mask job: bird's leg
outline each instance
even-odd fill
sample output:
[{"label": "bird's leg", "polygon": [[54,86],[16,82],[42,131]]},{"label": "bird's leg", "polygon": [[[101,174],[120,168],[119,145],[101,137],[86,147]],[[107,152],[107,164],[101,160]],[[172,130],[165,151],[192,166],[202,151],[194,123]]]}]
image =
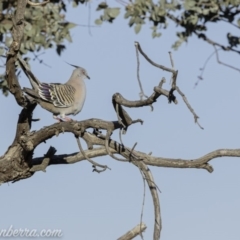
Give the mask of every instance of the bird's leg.
[{"label": "bird's leg", "polygon": [[53,118],[57,120],[59,122],[63,121],[62,120],[62,119],[55,115],[53,115]]},{"label": "bird's leg", "polygon": [[67,122],[69,121],[73,121],[74,120],[66,116],[63,117],[61,117],[61,119]]}]

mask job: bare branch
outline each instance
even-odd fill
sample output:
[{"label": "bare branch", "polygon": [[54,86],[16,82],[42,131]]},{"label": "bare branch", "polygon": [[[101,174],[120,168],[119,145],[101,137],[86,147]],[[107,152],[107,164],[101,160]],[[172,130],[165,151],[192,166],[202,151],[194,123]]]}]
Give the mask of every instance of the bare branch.
[{"label": "bare branch", "polygon": [[[208,62],[215,53],[215,50],[214,52],[210,54],[208,58],[206,60],[202,68],[200,68],[201,72],[200,76],[198,76],[199,81],[200,80],[203,80],[203,74],[206,68]],[[195,84],[195,87],[198,83],[197,81]],[[218,49],[217,51],[221,50],[222,49]]]},{"label": "bare branch", "polygon": [[158,194],[156,187],[156,185],[154,179],[150,170],[144,162],[139,162],[133,161],[133,164],[137,166],[142,172],[147,182],[152,196],[154,208],[155,221],[154,222],[154,232],[153,239],[155,240],[159,240],[162,227],[161,216],[160,208],[160,204]]},{"label": "bare branch", "polygon": [[195,112],[193,108],[192,108],[183,92],[182,93],[178,86],[176,86],[176,89],[178,93],[182,96],[183,100],[185,103],[187,107],[193,115],[194,116],[194,120],[196,124],[197,123],[199,127],[203,130],[204,128],[199,124],[198,119],[199,118]]},{"label": "bare branch", "polygon": [[[172,57],[172,53],[170,51],[169,53],[171,65],[173,70],[175,70],[174,67],[174,62]],[[171,83],[172,85],[172,89],[174,85],[175,87],[176,85],[176,79],[177,78],[173,79],[174,75],[172,75]],[[175,79],[175,83],[174,81]]]},{"label": "bare branch", "polygon": [[[95,171],[99,173],[105,171],[107,169],[112,170],[106,165],[102,165],[96,162],[89,158],[85,152],[84,151],[81,144],[79,137],[76,136],[76,141],[77,139],[78,146],[80,150],[80,151],[86,160],[87,160],[92,164],[94,169],[93,171]],[[103,170],[98,170],[97,167],[103,168],[101,169]]]},{"label": "bare branch", "polygon": [[[148,98],[143,100],[131,101],[126,99],[119,93],[115,93],[113,96],[113,101],[126,107],[132,108],[136,108],[141,107],[152,105],[152,103],[156,102],[159,96],[163,95],[168,98],[169,98],[169,91],[166,90],[162,88],[162,86],[165,81],[164,77],[159,84],[158,86],[154,87],[154,92]],[[177,100],[174,100],[175,104],[177,104]]]},{"label": "bare branch", "polygon": [[[141,159],[147,165],[155,166],[159,167],[178,168],[191,168],[204,169],[211,173],[213,172],[213,168],[208,162],[215,158],[224,157],[240,157],[240,149],[218,149],[203,156],[198,158],[189,160],[185,159],[180,159],[156,157],[136,150],[132,151],[132,161],[134,161],[136,155],[136,161],[140,162],[139,159]],[[105,147],[105,139],[98,137],[94,134],[84,132],[82,139],[89,141],[94,145],[102,146],[104,148],[99,148],[85,151],[88,156],[92,158],[107,155],[108,153]],[[68,155],[66,154],[57,156],[53,156],[50,161],[50,165],[53,164],[65,164],[74,163],[80,161],[85,160],[84,155],[78,153]],[[112,153],[117,153],[121,155],[126,159],[130,159],[130,154],[132,149],[122,145],[115,141],[111,139],[109,142],[109,150]],[[40,164],[43,158],[37,158],[32,160],[32,165]],[[50,128],[49,131],[53,131]],[[74,128],[72,132],[75,132]]]},{"label": "bare branch", "polygon": [[225,51],[232,51],[237,53],[240,54],[240,51],[237,50],[233,48],[228,46],[229,47],[227,47],[212,40],[208,38],[205,34],[201,33],[197,33],[195,30],[194,32],[198,37],[198,38],[202,39],[213,46],[217,46],[224,50]]},{"label": "bare branch", "polygon": [[[139,168],[143,181],[143,199],[141,213],[140,219],[140,223],[142,223],[143,219],[144,206],[145,202],[146,192],[146,185],[145,178],[143,173]],[[140,235],[142,239],[143,240],[144,240],[142,232],[141,231]],[[140,228],[141,230],[141,225]]]},{"label": "bare branch", "polygon": [[[230,68],[240,72],[240,69],[228,64],[224,63],[220,60],[219,54],[218,52],[222,50],[221,48],[217,49],[215,45],[213,45],[214,49],[214,50],[209,56],[204,63],[203,67],[201,69],[200,67],[201,73],[198,77],[199,80],[203,80],[203,75],[207,65],[209,61],[212,57],[213,56],[216,54],[216,58],[218,63]],[[198,80],[195,84],[196,87],[197,85],[199,81]]]},{"label": "bare branch", "polygon": [[125,234],[116,240],[130,240],[132,239],[144,231],[146,231],[144,230],[148,227],[143,223],[139,224]]},{"label": "bare branch", "polygon": [[225,63],[224,63],[221,61],[220,60],[218,52],[220,49],[217,49],[216,46],[213,46],[215,50],[217,62],[220,64],[235,70],[239,72],[240,72],[240,69]]},{"label": "bare branch", "polygon": [[140,70],[140,63],[138,49],[136,42],[135,43],[136,50],[137,64],[137,76],[138,82],[141,92],[139,94],[140,96],[140,100],[143,100],[143,97],[148,98],[148,96],[144,93],[140,78],[140,72],[139,74]]},{"label": "bare branch", "polygon": [[170,72],[174,74],[175,72],[175,71],[162,65],[160,65],[152,61],[143,51],[139,43],[137,42],[135,42],[135,45],[139,51],[149,63],[158,68],[162,69],[162,70]]},{"label": "bare branch", "polygon": [[115,157],[111,151],[110,153],[109,147],[110,137],[112,133],[111,131],[107,131],[107,133],[105,141],[105,147],[109,156],[110,156],[114,159],[118,161],[127,162],[128,162],[128,160],[124,158],[124,159],[116,157],[116,155]]}]

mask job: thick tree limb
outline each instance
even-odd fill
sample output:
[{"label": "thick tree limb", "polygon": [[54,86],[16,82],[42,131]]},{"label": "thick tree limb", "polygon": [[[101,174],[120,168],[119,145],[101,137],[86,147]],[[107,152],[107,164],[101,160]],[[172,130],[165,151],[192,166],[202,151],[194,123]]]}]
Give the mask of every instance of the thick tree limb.
[{"label": "thick tree limb", "polygon": [[[205,155],[195,159],[182,159],[166,158],[153,156],[136,150],[132,151],[132,149],[122,145],[115,141],[110,138],[109,149],[112,153],[117,153],[123,156],[124,158],[138,161],[141,159],[147,165],[159,167],[178,168],[191,168],[204,169],[211,173],[213,171],[213,167],[208,163],[213,159],[221,157],[240,157],[240,149],[219,149],[211,152]],[[95,148],[91,150],[86,150],[85,153],[91,158],[108,155],[107,151],[105,147],[105,140],[95,135],[88,132],[84,132],[82,138],[88,141],[91,141],[93,145],[103,146],[99,148]],[[85,160],[84,156],[80,153],[74,153],[72,154],[56,155],[51,158],[49,165],[60,164],[70,164],[75,163],[79,161]],[[34,158],[31,164],[36,165],[40,164],[43,159],[43,157],[39,158]]]},{"label": "thick tree limb", "polygon": [[133,161],[133,164],[139,168],[142,172],[148,185],[152,196],[154,208],[154,217],[155,215],[154,224],[154,228],[153,239],[155,240],[159,240],[162,227],[161,217],[160,208],[160,204],[156,186],[153,176],[150,170],[143,161]]},{"label": "thick tree limb", "polygon": [[13,24],[13,28],[12,33],[13,41],[10,47],[9,51],[7,55],[6,70],[6,78],[8,85],[9,90],[14,96],[17,102],[20,106],[24,107],[28,104],[27,103],[26,99],[22,91],[16,75],[15,72],[15,64],[20,47],[23,34],[24,26],[24,14],[27,2],[27,0],[18,0],[16,12],[13,18],[12,17]]}]

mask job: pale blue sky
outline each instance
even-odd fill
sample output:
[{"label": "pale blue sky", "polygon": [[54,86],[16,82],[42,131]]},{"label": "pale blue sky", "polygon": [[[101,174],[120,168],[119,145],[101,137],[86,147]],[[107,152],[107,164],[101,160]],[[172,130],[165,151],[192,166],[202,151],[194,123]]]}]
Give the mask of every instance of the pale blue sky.
[{"label": "pale blue sky", "polygon": [[[48,51],[42,57],[51,68],[31,61],[33,72],[44,82],[64,82],[70,77],[72,70],[64,61],[86,68],[92,80],[86,82],[87,88],[87,96],[85,105],[82,112],[74,118],[80,120],[91,118],[100,118],[106,120],[117,120],[110,100],[115,92],[119,92],[130,101],[138,99],[139,89],[136,76],[136,59],[134,41],[139,41],[143,49],[151,59],[160,64],[170,67],[168,51],[173,52],[174,65],[179,71],[177,82],[200,118],[200,122],[205,129],[201,130],[194,122],[193,117],[177,94],[179,105],[169,104],[167,99],[162,97],[154,105],[153,113],[149,107],[138,109],[127,109],[133,119],[140,118],[144,120],[144,125],[137,124],[130,127],[123,140],[127,146],[133,146],[136,141],[138,142],[136,149],[147,153],[152,151],[154,156],[190,159],[199,157],[213,150],[221,148],[239,148],[240,123],[240,76],[238,72],[217,64],[213,57],[205,70],[204,79],[194,90],[194,85],[199,74],[199,69],[213,50],[211,46],[193,37],[177,51],[173,51],[170,46],[176,41],[174,24],[160,38],[152,40],[148,23],[137,36],[133,30],[127,27],[127,22],[121,17],[112,24],[105,24],[99,28],[92,28],[92,37],[88,33],[88,28],[78,27],[72,31],[73,44],[67,43],[67,49],[63,53],[61,58],[57,57],[54,50]],[[48,168],[46,173],[39,172],[29,179],[12,184],[3,184],[0,189],[0,229],[7,228],[12,224],[14,228],[43,229],[62,229],[64,235],[61,239],[102,240],[114,240],[139,223],[143,196],[143,182],[138,169],[130,163],[121,163],[106,156],[94,160],[107,165],[113,170],[100,174],[92,173],[92,166],[86,161],[72,165],[52,166]],[[155,180],[162,192],[160,198],[163,226],[161,240],[174,240],[178,239],[191,240],[239,240],[240,208],[239,172],[240,162],[238,158],[220,158],[211,162],[215,171],[211,174],[204,170],[186,169],[151,168]],[[18,116],[20,109],[11,95],[6,98],[1,94],[0,107],[3,113],[0,120],[1,142],[1,155],[13,141]],[[169,89],[170,74],[153,67],[141,57],[141,79],[146,94],[150,95],[163,76],[168,80],[164,88]],[[72,135],[66,133],[48,141],[37,148],[34,157],[43,156],[51,145],[58,149],[56,154],[78,152],[76,140]],[[148,227],[145,233],[145,239],[152,239],[154,217],[151,197],[147,188],[143,220]],[[230,29],[227,25],[211,25],[209,36],[220,42],[227,43],[225,35],[228,31],[238,34],[234,28]],[[33,116],[42,120],[33,124],[33,130],[55,123],[51,114],[37,106]],[[68,19],[78,24],[88,24],[88,8],[82,6],[68,12]],[[239,68],[239,58],[236,54],[220,52],[221,59]],[[27,78],[22,75],[20,79],[21,86],[30,86]],[[92,23],[95,19],[95,6],[92,6]],[[118,141],[118,133],[113,136]]]}]

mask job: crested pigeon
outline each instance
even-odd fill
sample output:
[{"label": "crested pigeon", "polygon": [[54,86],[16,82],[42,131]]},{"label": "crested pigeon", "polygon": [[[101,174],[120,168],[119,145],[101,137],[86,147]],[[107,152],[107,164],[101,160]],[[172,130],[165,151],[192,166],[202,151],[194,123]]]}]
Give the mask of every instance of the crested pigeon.
[{"label": "crested pigeon", "polygon": [[90,79],[87,72],[84,68],[69,64],[70,65],[76,68],[73,72],[69,80],[65,84],[55,83],[44,83],[40,82],[37,78],[30,76],[34,74],[28,74],[29,79],[33,89],[23,88],[23,91],[36,100],[37,103],[43,108],[53,113],[53,118],[59,121],[69,121],[73,120],[65,115],[75,115],[79,113],[82,109],[85,101],[86,95],[86,88],[84,80],[86,78]]}]

